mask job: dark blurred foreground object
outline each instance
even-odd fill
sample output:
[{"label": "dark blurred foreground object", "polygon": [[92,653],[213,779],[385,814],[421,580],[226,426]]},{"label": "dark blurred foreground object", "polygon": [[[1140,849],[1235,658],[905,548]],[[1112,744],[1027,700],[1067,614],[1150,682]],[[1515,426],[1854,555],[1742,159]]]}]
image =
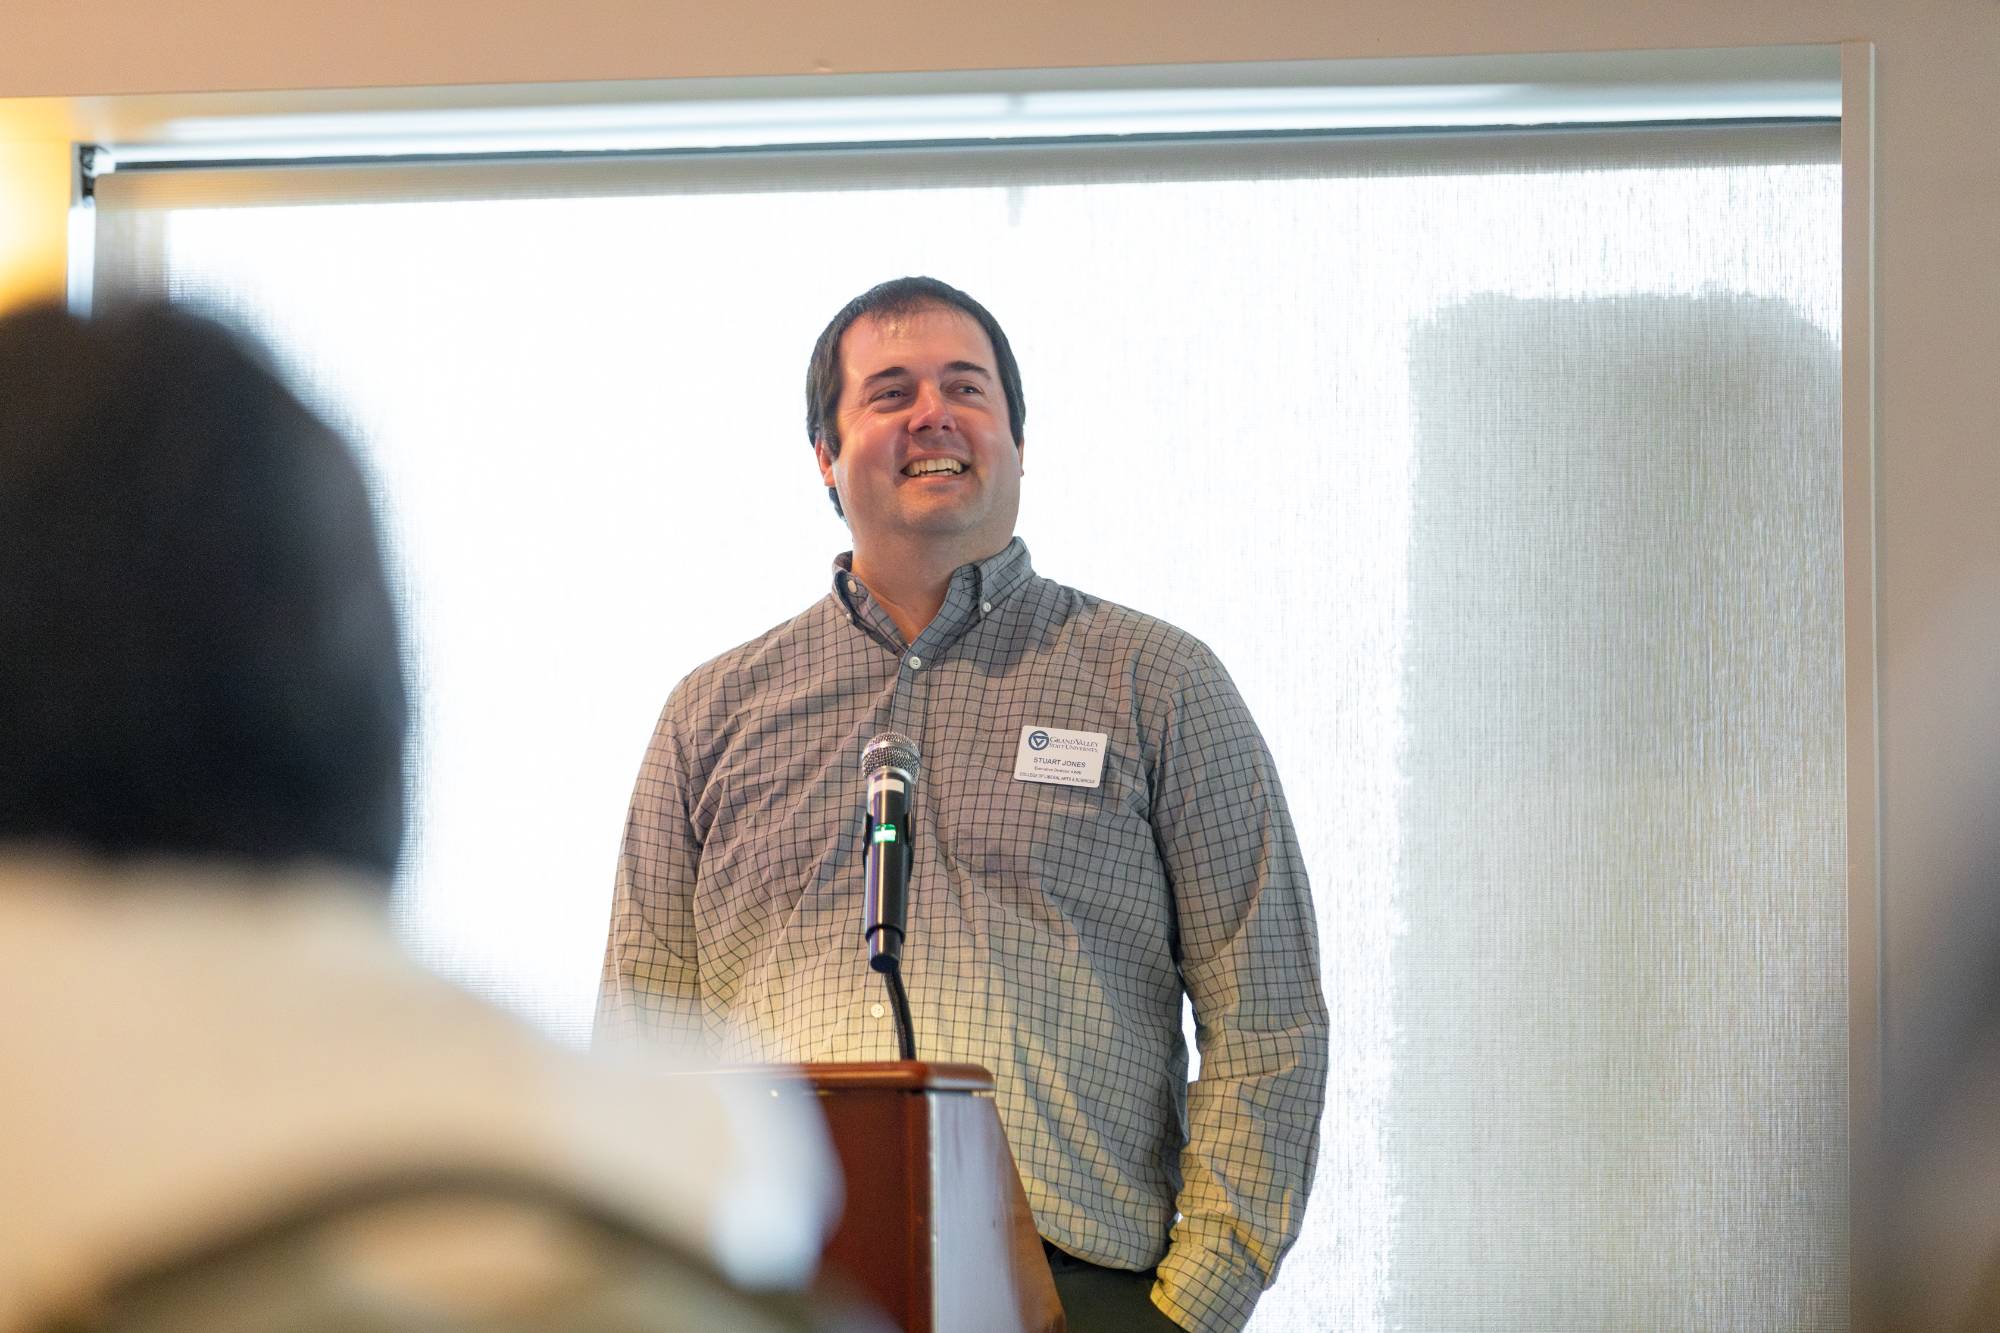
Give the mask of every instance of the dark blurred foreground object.
[{"label": "dark blurred foreground object", "polygon": [[354,456],[245,345],[213,323],[157,305],[87,323],[50,308],[0,320],[0,1014],[0,1330],[596,1330],[845,1328],[804,1296],[838,1201],[823,1129],[802,1107],[633,1057],[619,1063],[566,1051],[413,965],[394,943],[385,907],[403,836],[407,710],[399,636],[368,493]]},{"label": "dark blurred foreground object", "polygon": [[1884,1135],[1859,1201],[1857,1223],[1867,1252],[1868,1301],[1858,1327],[1876,1333],[1993,1333],[2000,1328],[2000,567],[1973,578],[1912,654],[1895,704],[1904,746],[1924,755],[1937,784],[1902,806],[1912,813],[1890,832],[1906,844],[1902,863],[1921,867],[1906,882],[1885,884],[1884,947],[1892,988],[1885,1016]]}]

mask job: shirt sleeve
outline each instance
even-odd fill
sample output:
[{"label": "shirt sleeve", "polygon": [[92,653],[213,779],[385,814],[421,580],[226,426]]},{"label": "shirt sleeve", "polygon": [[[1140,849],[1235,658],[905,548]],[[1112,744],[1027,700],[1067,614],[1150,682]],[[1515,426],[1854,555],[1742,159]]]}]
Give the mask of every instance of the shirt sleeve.
[{"label": "shirt sleeve", "polygon": [[607,944],[595,1020],[596,1042],[664,1039],[683,1048],[698,1049],[704,1037],[692,900],[702,852],[690,816],[688,771],[674,722],[674,703],[670,700],[643,760],[629,809],[618,864]]},{"label": "shirt sleeve", "polygon": [[1153,812],[1155,833],[1173,891],[1183,980],[1193,1005],[1201,1067],[1188,1099],[1188,1141],[1181,1157],[1183,1182],[1169,1252],[1160,1265],[1154,1301],[1185,1328],[1199,1332],[1240,1329],[1298,1233],[1315,1168],[1328,1071],[1329,1022],[1320,979],[1316,922],[1299,846],[1268,750],[1240,696],[1219,663],[1203,648],[1182,675],[1159,748]]}]

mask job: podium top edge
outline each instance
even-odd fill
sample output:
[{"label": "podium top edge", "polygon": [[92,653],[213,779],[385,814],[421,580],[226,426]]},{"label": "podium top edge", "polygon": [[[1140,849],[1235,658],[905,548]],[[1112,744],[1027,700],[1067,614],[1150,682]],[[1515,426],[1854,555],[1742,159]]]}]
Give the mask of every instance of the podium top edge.
[{"label": "podium top edge", "polygon": [[994,1088],[994,1075],[979,1065],[914,1061],[807,1064],[796,1071],[819,1092],[862,1089],[889,1091],[991,1092]]}]

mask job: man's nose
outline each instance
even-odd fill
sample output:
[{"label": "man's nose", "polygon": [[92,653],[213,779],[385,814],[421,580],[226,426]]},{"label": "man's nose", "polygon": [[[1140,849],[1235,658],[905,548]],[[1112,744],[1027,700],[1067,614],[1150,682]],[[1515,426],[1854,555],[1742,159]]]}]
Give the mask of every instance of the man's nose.
[{"label": "man's nose", "polygon": [[913,431],[928,429],[955,429],[955,418],[950,400],[939,386],[927,384],[918,386],[915,401],[909,423],[909,429]]}]

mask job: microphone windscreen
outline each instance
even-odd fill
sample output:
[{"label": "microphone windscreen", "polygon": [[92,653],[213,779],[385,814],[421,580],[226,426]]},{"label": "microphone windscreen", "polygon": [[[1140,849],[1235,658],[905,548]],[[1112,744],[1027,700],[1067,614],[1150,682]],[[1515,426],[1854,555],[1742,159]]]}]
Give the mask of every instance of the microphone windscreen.
[{"label": "microphone windscreen", "polygon": [[862,757],[863,777],[867,778],[886,768],[898,769],[908,774],[913,781],[919,770],[920,752],[916,742],[907,736],[896,732],[886,732],[878,735],[868,742]]}]

